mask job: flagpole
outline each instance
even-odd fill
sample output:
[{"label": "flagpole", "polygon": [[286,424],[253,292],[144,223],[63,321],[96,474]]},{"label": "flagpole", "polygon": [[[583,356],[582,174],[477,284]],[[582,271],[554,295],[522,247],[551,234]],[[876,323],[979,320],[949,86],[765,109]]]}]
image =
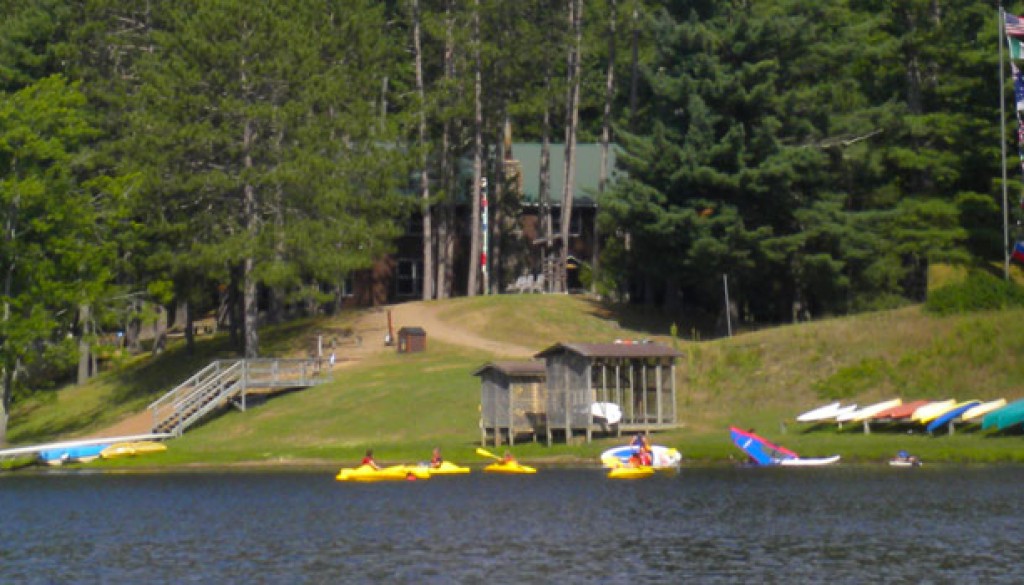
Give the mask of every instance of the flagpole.
[{"label": "flagpole", "polygon": [[1005,22],[1004,9],[1000,6],[998,15],[999,21],[999,56],[1000,60],[999,73],[1000,110],[1001,116],[1001,133],[1000,137],[1002,160],[1001,168],[1002,172],[1002,199],[1004,230],[1004,279],[1009,281],[1009,267],[1010,257],[1009,250],[1007,169],[1006,162],[1007,155],[1006,138],[1005,91],[1005,63],[1004,58]]}]

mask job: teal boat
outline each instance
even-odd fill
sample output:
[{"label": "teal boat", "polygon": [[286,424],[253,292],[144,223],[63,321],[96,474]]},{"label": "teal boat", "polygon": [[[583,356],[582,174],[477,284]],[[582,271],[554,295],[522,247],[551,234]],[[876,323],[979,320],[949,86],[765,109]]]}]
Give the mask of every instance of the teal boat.
[{"label": "teal boat", "polygon": [[985,416],[982,420],[982,429],[985,430],[992,428],[1002,430],[1021,422],[1024,421],[1024,399],[1013,402],[1002,408],[992,412]]}]

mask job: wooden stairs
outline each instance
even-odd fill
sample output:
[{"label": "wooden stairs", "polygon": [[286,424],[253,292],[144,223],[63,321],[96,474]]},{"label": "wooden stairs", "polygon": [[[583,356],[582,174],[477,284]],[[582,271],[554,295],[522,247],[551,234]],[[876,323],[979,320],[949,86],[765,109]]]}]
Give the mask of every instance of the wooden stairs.
[{"label": "wooden stairs", "polygon": [[189,427],[213,412],[231,406],[245,412],[247,394],[253,391],[262,392],[310,387],[329,380],[330,375],[322,375],[317,359],[287,359],[257,358],[259,359],[216,360],[149,405],[148,410],[153,414],[152,433],[168,433],[179,436]]}]

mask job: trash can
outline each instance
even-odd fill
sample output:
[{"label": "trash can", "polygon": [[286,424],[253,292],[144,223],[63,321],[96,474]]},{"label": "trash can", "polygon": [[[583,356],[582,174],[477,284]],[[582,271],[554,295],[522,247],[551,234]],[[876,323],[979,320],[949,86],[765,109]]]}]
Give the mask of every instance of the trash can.
[{"label": "trash can", "polygon": [[397,349],[398,353],[403,353],[422,352],[426,350],[426,331],[419,327],[402,327],[398,333],[398,340]]}]

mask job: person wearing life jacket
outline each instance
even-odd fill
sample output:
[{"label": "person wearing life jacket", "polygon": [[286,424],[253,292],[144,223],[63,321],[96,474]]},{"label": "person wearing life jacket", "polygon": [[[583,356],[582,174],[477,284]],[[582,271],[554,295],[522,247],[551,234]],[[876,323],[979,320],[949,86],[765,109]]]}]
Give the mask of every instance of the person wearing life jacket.
[{"label": "person wearing life jacket", "polygon": [[364,457],[361,462],[361,465],[367,465],[379,471],[381,468],[374,459],[372,449],[367,449],[365,453]]},{"label": "person wearing life jacket", "polygon": [[441,467],[443,463],[443,458],[439,448],[435,447],[432,453],[432,457],[430,461],[430,467],[436,469]]}]

